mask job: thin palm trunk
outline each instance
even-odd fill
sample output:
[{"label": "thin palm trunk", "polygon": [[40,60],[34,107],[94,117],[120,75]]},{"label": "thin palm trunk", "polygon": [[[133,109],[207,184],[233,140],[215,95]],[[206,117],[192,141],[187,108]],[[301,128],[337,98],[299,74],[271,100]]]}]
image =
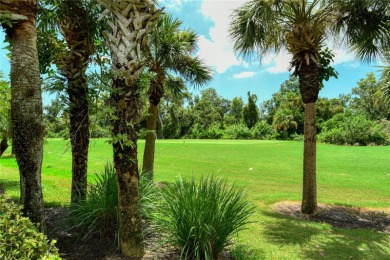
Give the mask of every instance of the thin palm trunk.
[{"label": "thin palm trunk", "polygon": [[149,114],[147,118],[147,133],[145,142],[145,146],[143,160],[143,165],[142,170],[149,180],[153,180],[154,176],[154,160],[155,150],[156,130],[158,114],[158,106],[153,103],[155,102],[151,101],[150,100],[149,110]]},{"label": "thin palm trunk", "polygon": [[[89,133],[89,103],[87,99],[87,88],[85,78],[81,78],[72,84],[69,84],[68,91],[70,98],[70,139],[72,150],[72,178],[71,201],[73,203],[78,203],[86,199],[87,185],[87,174],[88,152],[90,134]],[[78,86],[73,89],[72,85]]]},{"label": "thin palm trunk", "polygon": [[301,210],[305,214],[313,214],[317,212],[316,183],[316,112],[315,103],[317,100],[320,86],[319,73],[319,68],[317,64],[313,62],[309,64],[304,63],[298,72],[299,80],[299,86],[303,102],[306,104],[305,108],[304,131],[304,147],[303,170],[303,192]]},{"label": "thin palm trunk", "polygon": [[88,161],[89,135],[89,110],[88,89],[86,75],[86,71],[92,51],[92,45],[90,37],[88,16],[83,6],[71,0],[67,0],[60,5],[61,15],[61,19],[59,23],[60,30],[68,46],[65,57],[60,61],[60,69],[62,74],[67,78],[68,84],[66,89],[69,99],[70,137],[72,157],[72,170],[71,203],[78,203],[86,199],[87,185],[87,167]]},{"label": "thin palm trunk", "polygon": [[303,214],[314,214],[317,210],[316,187],[316,110],[314,101],[306,104],[305,110],[304,133],[304,149],[303,172],[303,190],[301,210]]},{"label": "thin palm trunk", "polygon": [[28,19],[19,21],[6,29],[7,35],[11,41],[12,50],[11,67],[11,117],[13,133],[13,145],[15,152],[20,174],[21,200],[24,215],[30,218],[33,222],[38,224],[41,231],[45,231],[45,221],[42,188],[41,183],[41,175],[43,151],[43,138],[44,134],[42,100],[41,94],[39,69],[37,48],[36,43],[37,39],[36,28],[36,13],[38,6],[36,1],[0,1],[0,11],[4,11],[4,9],[12,12],[16,10],[19,15],[25,15]]}]

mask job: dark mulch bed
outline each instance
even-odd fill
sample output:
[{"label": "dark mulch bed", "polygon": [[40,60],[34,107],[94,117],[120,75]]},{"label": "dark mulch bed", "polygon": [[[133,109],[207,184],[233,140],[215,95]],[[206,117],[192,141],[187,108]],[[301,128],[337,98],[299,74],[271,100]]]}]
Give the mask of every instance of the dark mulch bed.
[{"label": "dark mulch bed", "polygon": [[312,221],[328,223],[334,227],[352,229],[367,229],[390,233],[390,219],[389,210],[384,211],[376,210],[369,210],[365,209],[340,206],[327,205],[319,204],[317,214],[313,215],[307,215],[300,213],[301,205],[297,202],[282,202],[275,204],[274,209],[281,214],[292,216],[298,218]]}]

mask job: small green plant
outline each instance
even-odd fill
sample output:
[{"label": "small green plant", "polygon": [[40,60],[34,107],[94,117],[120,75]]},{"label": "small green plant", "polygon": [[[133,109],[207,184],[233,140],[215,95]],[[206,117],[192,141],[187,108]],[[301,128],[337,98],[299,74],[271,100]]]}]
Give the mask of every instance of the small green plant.
[{"label": "small green plant", "polygon": [[244,228],[249,221],[249,217],[253,213],[254,209],[248,202],[242,189],[235,189],[234,186],[230,186],[224,181],[210,176],[202,179],[197,184],[194,178],[187,180],[181,178],[174,183],[170,184],[161,191],[162,200],[153,218],[160,234],[164,234],[163,240],[179,248],[181,252],[181,258],[186,259],[216,259],[226,246],[232,242],[232,236]]},{"label": "small green plant", "polygon": [[22,207],[11,202],[7,202],[1,195],[0,200],[0,259],[21,259],[25,260],[36,259],[60,259],[58,251],[54,245],[55,241],[50,242],[44,234],[40,233],[35,225],[27,218],[22,216],[21,209]]}]

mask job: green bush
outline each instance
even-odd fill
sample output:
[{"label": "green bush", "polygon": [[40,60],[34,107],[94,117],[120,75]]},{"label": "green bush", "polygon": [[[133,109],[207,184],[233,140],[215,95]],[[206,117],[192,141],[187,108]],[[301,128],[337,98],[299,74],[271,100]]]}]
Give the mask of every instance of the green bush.
[{"label": "green bush", "polygon": [[35,225],[27,218],[22,216],[21,210],[21,206],[17,205],[12,202],[8,203],[3,197],[0,197],[0,259],[21,259],[25,260],[38,259],[60,259],[58,251],[54,245],[55,241],[50,242],[44,234],[40,233]]},{"label": "green bush", "polygon": [[251,136],[253,139],[257,139],[261,140],[270,139],[272,134],[274,133],[274,130],[272,126],[268,124],[265,120],[263,120],[259,122],[251,129]]},{"label": "green bush", "polygon": [[200,180],[198,185],[193,178],[189,180],[178,179],[175,183],[167,185],[161,192],[162,200],[155,213],[153,219],[159,233],[165,235],[162,240],[180,249],[181,253],[181,258],[186,259],[190,258],[199,259],[212,259],[217,258],[224,248],[232,242],[232,238],[234,234],[243,229],[254,209],[247,201],[242,189],[236,190],[234,187],[228,186],[226,182],[212,177],[207,177]]},{"label": "green bush", "polygon": [[[86,200],[78,204],[72,204],[70,207],[69,212],[61,226],[59,230],[66,231],[74,230],[79,232],[81,239],[88,239],[93,235],[98,234],[103,237],[113,237],[117,238],[119,229],[118,220],[119,213],[118,208],[118,203],[117,180],[115,169],[112,165],[107,164],[103,172],[96,174],[96,178],[94,184],[89,184],[89,188],[87,192],[87,196]],[[144,219],[148,218],[148,214],[156,201],[156,195],[157,193],[154,184],[141,175],[140,177],[141,213]]]},{"label": "green bush", "polygon": [[372,144],[381,145],[386,144],[387,140],[387,136],[382,129],[381,125],[375,122],[370,120],[363,114],[362,114],[348,110],[343,113],[337,114],[329,120],[322,124],[322,132],[318,136],[318,140],[322,142],[342,145],[346,144],[351,145],[365,145]]},{"label": "green bush", "polygon": [[231,125],[225,129],[224,134],[225,132],[224,137],[226,139],[250,139],[251,137],[251,131],[246,125],[242,124],[234,124],[236,125]]}]

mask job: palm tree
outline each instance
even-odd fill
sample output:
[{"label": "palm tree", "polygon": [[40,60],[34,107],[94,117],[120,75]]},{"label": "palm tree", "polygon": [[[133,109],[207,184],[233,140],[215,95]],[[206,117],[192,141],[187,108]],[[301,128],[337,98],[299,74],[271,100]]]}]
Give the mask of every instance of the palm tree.
[{"label": "palm tree", "polygon": [[141,93],[141,87],[137,83],[144,64],[141,54],[141,48],[146,42],[145,36],[153,27],[161,12],[157,10],[153,1],[123,0],[118,1],[104,0],[97,1],[107,9],[102,14],[101,18],[109,14],[110,19],[109,24],[112,30],[105,32],[111,52],[112,64],[112,89],[110,99],[110,113],[112,129],[112,138],[114,158],[114,166],[118,181],[118,192],[120,248],[123,255],[132,259],[137,259],[143,256],[144,248],[139,204],[140,200],[137,152],[137,134],[136,127],[140,120],[140,110],[142,106]]},{"label": "palm tree", "polygon": [[[86,70],[91,60],[91,56],[97,51],[94,42],[99,36],[98,32],[99,24],[97,21],[99,14],[99,9],[95,1],[89,0],[84,1],[62,0],[46,0],[46,8],[43,13],[39,16],[39,23],[40,35],[39,42],[41,47],[40,54],[41,69],[44,68],[54,62],[57,66],[60,75],[51,87],[51,91],[66,91],[69,103],[70,135],[72,162],[71,203],[77,203],[86,199],[87,185],[87,174],[88,152],[90,132],[89,109],[89,92],[87,81]],[[65,44],[57,38],[58,31],[62,34]]]},{"label": "palm tree", "polygon": [[278,52],[284,48],[293,55],[291,66],[294,70],[294,74],[299,77],[299,87],[302,99],[305,104],[304,132],[305,136],[304,141],[303,183],[302,213],[313,214],[317,210],[316,187],[316,146],[315,103],[318,98],[321,80],[321,62],[320,52],[328,35],[337,36],[341,34],[345,35],[344,41],[357,55],[361,59],[370,60],[380,55],[380,48],[377,48],[378,44],[389,45],[389,19],[388,6],[382,0],[315,0],[311,1],[305,0],[252,0],[234,11],[230,32],[235,44],[234,49],[245,56],[255,52],[261,55],[272,52]]},{"label": "palm tree", "polygon": [[57,62],[60,73],[66,78],[67,82],[66,91],[68,95],[69,103],[70,135],[72,158],[72,174],[71,197],[71,203],[77,203],[86,199],[87,185],[87,168],[89,140],[89,108],[88,91],[86,71],[88,65],[94,48],[91,29],[91,24],[93,20],[91,16],[91,12],[86,5],[85,1],[62,0],[59,4],[58,9],[58,25],[66,43],[67,47],[64,53]]},{"label": "palm tree", "polygon": [[180,30],[182,23],[177,19],[173,19],[170,15],[166,14],[161,16],[151,32],[148,39],[149,47],[146,53],[147,67],[150,72],[155,73],[155,78],[151,82],[149,93],[149,113],[147,119],[147,133],[143,161],[142,171],[152,180],[154,167],[155,141],[156,124],[158,115],[158,106],[166,88],[170,89],[173,93],[181,92],[183,88],[183,81],[173,77],[168,73],[171,71],[185,79],[188,82],[196,86],[200,86],[211,80],[211,70],[204,65],[198,57],[193,57],[194,52],[198,49],[196,44],[197,38],[196,32],[192,30]]},{"label": "palm tree", "polygon": [[36,0],[0,0],[0,17],[1,21],[7,21],[10,23],[1,23],[12,46],[11,55],[11,122],[13,130],[13,144],[20,173],[21,202],[24,215],[29,217],[33,222],[39,224],[40,231],[45,231],[45,222],[43,198],[41,182],[41,175],[43,151],[43,141],[44,133],[42,101],[40,83],[40,78],[38,56],[36,43],[37,39],[36,26],[36,15],[38,8],[38,4]]}]

